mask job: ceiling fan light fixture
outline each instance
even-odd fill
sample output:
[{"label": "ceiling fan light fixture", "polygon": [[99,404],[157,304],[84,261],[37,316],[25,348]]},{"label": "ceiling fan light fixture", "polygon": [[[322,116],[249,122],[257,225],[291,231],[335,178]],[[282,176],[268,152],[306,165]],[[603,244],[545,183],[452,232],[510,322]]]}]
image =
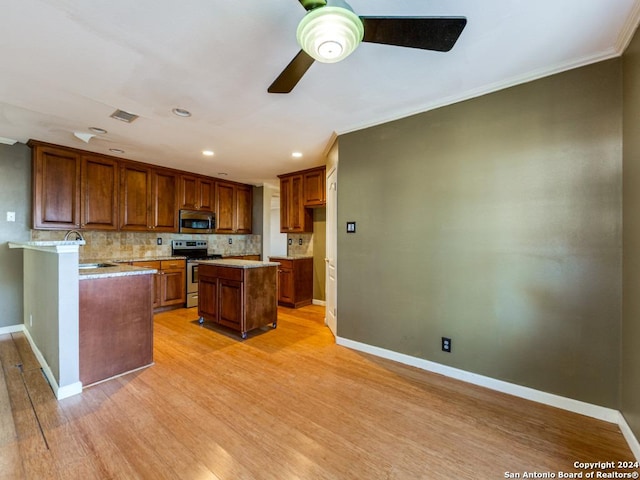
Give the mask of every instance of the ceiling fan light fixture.
[{"label": "ceiling fan light fixture", "polygon": [[307,54],[317,61],[325,63],[334,63],[342,60],[351,54],[362,41],[364,34],[364,27],[362,21],[354,12],[347,8],[335,6],[326,6],[309,11],[298,25],[297,34],[297,39],[300,46]]}]

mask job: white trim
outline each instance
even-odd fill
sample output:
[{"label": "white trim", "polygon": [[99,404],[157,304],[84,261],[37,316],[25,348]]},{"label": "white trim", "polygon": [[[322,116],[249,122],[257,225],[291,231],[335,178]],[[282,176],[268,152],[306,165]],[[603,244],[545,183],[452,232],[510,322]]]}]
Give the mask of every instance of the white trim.
[{"label": "white trim", "polygon": [[322,300],[313,299],[312,302],[313,305],[324,306],[326,306],[326,301]]},{"label": "white trim", "polygon": [[620,55],[622,55],[631,41],[636,31],[640,17],[640,3],[634,2],[633,7],[620,33],[615,46],[616,51],[618,51]]},{"label": "white trim", "polygon": [[0,335],[21,332],[24,330],[24,324],[20,324],[16,325],[3,327],[0,327]]},{"label": "white trim", "polygon": [[623,414],[619,412],[619,418],[617,422],[629,446],[637,461],[640,461],[640,444],[634,434],[627,422]]},{"label": "white trim", "polygon": [[408,365],[497,391],[577,413],[615,424],[619,424],[620,414],[617,410],[576,400],[491,378],[404,354],[354,341],[340,337],[336,337],[336,344]]},{"label": "white trim", "polygon": [[81,393],[83,387],[81,382],[76,382],[72,384],[61,387],[59,386],[51,369],[44,357],[33,340],[27,328],[23,328],[24,333],[29,342],[34,354],[39,362],[46,377],[55,394],[56,398],[59,400]]}]

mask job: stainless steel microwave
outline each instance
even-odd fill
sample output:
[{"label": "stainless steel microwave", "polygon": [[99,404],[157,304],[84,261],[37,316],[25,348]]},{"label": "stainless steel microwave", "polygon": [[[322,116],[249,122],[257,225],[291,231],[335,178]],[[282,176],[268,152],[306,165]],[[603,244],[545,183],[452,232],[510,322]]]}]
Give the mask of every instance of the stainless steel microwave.
[{"label": "stainless steel microwave", "polygon": [[179,232],[183,233],[208,234],[213,234],[215,231],[215,214],[212,212],[185,210],[180,210],[179,217]]}]

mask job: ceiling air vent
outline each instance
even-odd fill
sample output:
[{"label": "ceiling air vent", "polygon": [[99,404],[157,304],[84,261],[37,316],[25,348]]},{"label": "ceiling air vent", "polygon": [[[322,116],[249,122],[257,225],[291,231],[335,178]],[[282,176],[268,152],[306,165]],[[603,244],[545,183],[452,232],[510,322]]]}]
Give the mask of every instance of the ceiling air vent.
[{"label": "ceiling air vent", "polygon": [[110,115],[112,118],[128,123],[132,122],[138,118],[138,115],[133,114],[122,110],[118,109]]}]

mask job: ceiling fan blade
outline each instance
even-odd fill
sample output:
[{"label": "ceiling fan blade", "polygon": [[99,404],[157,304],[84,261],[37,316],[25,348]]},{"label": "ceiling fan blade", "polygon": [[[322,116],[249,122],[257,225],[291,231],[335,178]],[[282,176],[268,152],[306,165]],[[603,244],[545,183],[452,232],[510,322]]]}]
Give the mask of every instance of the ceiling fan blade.
[{"label": "ceiling fan blade", "polygon": [[300,4],[308,11],[312,10],[319,7],[323,7],[326,6],[327,2],[326,0],[299,0]]},{"label": "ceiling fan blade", "polygon": [[314,59],[301,49],[300,51],[275,80],[268,89],[268,93],[290,93],[305,73],[313,63]]},{"label": "ceiling fan blade", "polygon": [[467,23],[467,19],[463,17],[371,17],[361,16],[364,26],[364,42],[376,43],[438,51],[447,52],[453,47]]}]

